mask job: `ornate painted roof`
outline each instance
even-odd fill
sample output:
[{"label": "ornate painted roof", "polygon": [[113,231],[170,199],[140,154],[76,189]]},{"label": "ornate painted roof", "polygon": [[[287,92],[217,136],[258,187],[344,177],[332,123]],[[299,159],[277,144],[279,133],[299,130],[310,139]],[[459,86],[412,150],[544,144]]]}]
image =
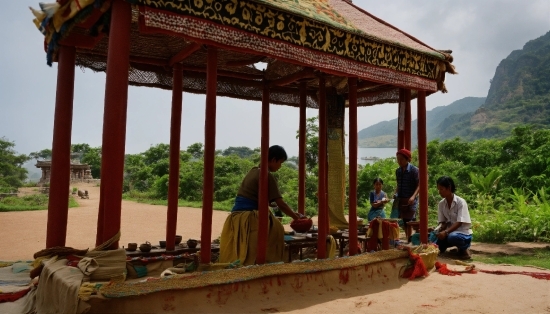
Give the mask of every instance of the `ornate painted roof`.
[{"label": "ornate painted roof", "polygon": [[[316,108],[316,92],[319,74],[325,76],[329,86],[343,94],[347,93],[347,77],[355,76],[360,79],[359,104],[364,105],[398,101],[398,87],[431,92],[445,91],[444,80],[446,71],[455,74],[450,53],[436,50],[344,0],[262,0],[246,1],[240,0],[126,0],[133,4],[130,61],[130,84],[171,89],[172,74],[169,65],[180,52],[187,49],[194,49],[191,55],[180,62],[184,69],[184,91],[204,94],[206,54],[205,48],[199,45],[211,44],[220,47],[218,95],[247,99],[261,100],[262,79],[272,81],[301,73],[308,86],[308,106]],[[34,21],[44,34],[50,61],[55,61],[57,45],[80,43],[76,38],[89,38],[86,45],[77,45],[77,65],[105,72],[108,36],[104,36],[110,26],[109,11],[110,0],[68,0],[49,17],[38,18]],[[272,88],[271,101],[278,104],[299,105],[298,81]],[[266,71],[259,71],[252,65],[260,60],[269,63]]]}]

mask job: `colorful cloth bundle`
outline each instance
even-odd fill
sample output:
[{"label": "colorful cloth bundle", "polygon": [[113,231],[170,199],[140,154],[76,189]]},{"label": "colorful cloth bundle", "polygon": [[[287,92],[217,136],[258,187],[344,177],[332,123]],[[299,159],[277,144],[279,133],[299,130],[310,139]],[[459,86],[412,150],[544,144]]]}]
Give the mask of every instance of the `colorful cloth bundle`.
[{"label": "colorful cloth bundle", "polygon": [[460,275],[464,273],[476,274],[477,272],[475,268],[475,265],[470,265],[466,266],[464,270],[453,270],[449,269],[445,263],[435,262],[435,266],[438,272],[443,275],[452,276]]},{"label": "colorful cloth bundle", "polygon": [[397,223],[382,219],[377,219],[371,220],[367,234],[367,238],[370,238],[367,244],[367,251],[378,251],[378,240],[380,239],[382,243],[382,249],[385,250],[389,249],[389,240],[399,240],[399,227]]},{"label": "colorful cloth bundle", "polygon": [[62,39],[70,30],[75,25],[87,19],[92,12],[94,8],[98,8],[105,13],[110,6],[110,1],[100,0],[70,0],[62,5],[57,2],[53,3],[40,3],[40,10],[29,7],[35,18],[33,22],[41,33],[45,36],[45,49],[47,53],[47,64],[51,66],[55,58],[58,48],[58,41]]},{"label": "colorful cloth bundle", "polygon": [[402,275],[403,278],[408,278],[410,281],[418,277],[425,277],[429,275],[423,260],[421,256],[415,253],[409,247],[405,247],[409,254],[410,264],[405,270]]}]

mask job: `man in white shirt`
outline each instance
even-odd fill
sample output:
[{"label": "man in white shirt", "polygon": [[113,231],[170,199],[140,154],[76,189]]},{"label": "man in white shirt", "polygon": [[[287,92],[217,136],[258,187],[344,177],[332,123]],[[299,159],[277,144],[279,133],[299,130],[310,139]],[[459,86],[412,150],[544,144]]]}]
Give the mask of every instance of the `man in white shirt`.
[{"label": "man in white shirt", "polygon": [[439,223],[436,243],[439,247],[440,253],[444,253],[450,247],[456,246],[458,250],[458,259],[470,259],[471,255],[469,249],[472,239],[472,235],[471,222],[467,204],[464,199],[454,194],[456,188],[453,180],[447,176],[442,176],[437,181],[438,192],[443,199],[439,202],[438,209],[438,221]]}]

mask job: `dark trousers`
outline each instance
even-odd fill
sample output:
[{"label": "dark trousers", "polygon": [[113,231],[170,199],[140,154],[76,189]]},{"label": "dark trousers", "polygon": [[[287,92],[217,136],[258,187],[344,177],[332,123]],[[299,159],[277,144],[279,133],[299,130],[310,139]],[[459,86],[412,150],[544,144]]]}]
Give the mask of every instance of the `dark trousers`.
[{"label": "dark trousers", "polygon": [[450,247],[456,246],[461,254],[470,247],[472,239],[472,235],[467,235],[460,233],[456,232],[452,232],[444,239],[439,239],[435,242],[438,246],[441,253],[443,253]]}]

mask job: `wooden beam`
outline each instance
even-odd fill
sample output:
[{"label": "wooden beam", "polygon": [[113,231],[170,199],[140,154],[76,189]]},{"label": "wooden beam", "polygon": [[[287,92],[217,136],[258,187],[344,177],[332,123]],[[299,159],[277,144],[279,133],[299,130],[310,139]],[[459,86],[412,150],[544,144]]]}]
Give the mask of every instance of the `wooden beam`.
[{"label": "wooden beam", "polygon": [[75,73],[75,47],[61,46],[59,52],[57,83],[55,106],[52,150],[51,169],[55,169],[51,174],[50,181],[51,185],[49,193],[47,217],[47,223],[46,248],[65,246],[66,242],[68,214],[68,205],[67,190],[70,186],[70,161],[71,139],[73,116],[74,83]]},{"label": "wooden beam", "polygon": [[300,82],[299,88],[300,90],[299,118],[299,164],[298,168],[299,172],[298,180],[299,184],[298,193],[298,210],[300,214],[305,215],[306,194],[306,155],[306,123],[307,91],[307,87],[306,82]]},{"label": "wooden beam", "polygon": [[202,214],[201,229],[201,242],[205,246],[200,252],[201,264],[211,264],[211,250],[210,250],[212,231],[213,202],[214,200],[214,178],[216,126],[216,104],[217,82],[217,69],[218,51],[216,47],[209,46],[207,50],[207,64],[206,95],[205,118],[205,127],[203,180]]},{"label": "wooden beam", "polygon": [[404,89],[400,87],[399,92],[399,102],[397,107],[398,109],[398,113],[397,134],[397,150],[404,148],[405,148],[404,142],[405,138],[405,130],[401,130],[399,126],[399,122],[401,119],[401,115],[405,108],[401,109],[404,105]]},{"label": "wooden beam", "polygon": [[310,68],[305,68],[303,70],[278,79],[274,80],[269,83],[270,86],[282,86],[287,85],[296,81],[300,79],[308,78],[312,78],[315,77],[314,69]]},{"label": "wooden beam", "polygon": [[[103,223],[103,235],[102,240],[99,244],[104,243],[119,233],[121,229],[121,212],[122,190],[124,175],[124,161],[126,137],[127,111],[128,81],[130,42],[132,11],[130,3],[123,1],[114,1],[111,11],[112,21],[109,36],[104,105],[101,167],[102,181],[100,192],[100,203],[102,207],[98,216],[98,224]],[[108,248],[113,249],[118,248],[118,240],[112,243]],[[103,216],[103,221],[99,221],[99,216]]]},{"label": "wooden beam", "polygon": [[175,241],[177,229],[178,208],[179,188],[180,158],[180,142],[181,134],[183,81],[181,65],[177,64],[173,67],[172,92],[172,104],[171,115],[170,138],[169,161],[168,196],[166,239],[166,250],[175,250]]},{"label": "wooden beam", "polygon": [[412,145],[411,146],[412,130],[411,128],[412,126],[411,101],[411,90],[409,89],[404,89],[403,93],[405,106],[405,114],[404,119],[405,124],[404,143],[404,147],[410,151],[411,151]]},{"label": "wooden beam", "polygon": [[425,244],[428,243],[428,174],[427,151],[426,111],[426,91],[418,91],[417,96],[417,122],[418,152],[419,184],[419,210],[420,232],[420,241]]},{"label": "wooden beam", "polygon": [[358,151],[357,110],[357,78],[352,77],[348,78],[349,96],[349,106],[348,110],[349,118],[349,193],[349,256],[357,255],[358,251],[357,243],[358,239],[357,224],[357,167]]},{"label": "wooden beam", "polygon": [[187,46],[184,48],[178,53],[171,58],[168,65],[172,66],[176,63],[178,63],[184,60],[192,54],[201,48],[201,45],[197,43],[192,43],[191,45]]},{"label": "wooden beam", "polygon": [[318,155],[318,226],[317,253],[317,259],[326,259],[326,235],[327,237],[329,227],[327,223],[328,212],[326,184],[327,174],[326,170],[327,154],[327,116],[326,93],[325,79],[322,75],[319,79],[319,120]]},{"label": "wooden beam", "polygon": [[62,45],[73,47],[83,48],[90,49],[94,48],[97,43],[103,38],[105,34],[101,33],[94,37],[93,36],[71,33],[68,36],[59,41],[59,44]]},{"label": "wooden beam", "polygon": [[[268,242],[269,224],[269,195],[269,185],[268,180],[269,168],[264,166],[260,168],[260,172],[258,200],[258,224],[257,249],[256,264],[264,264],[266,261],[266,255]],[[268,164],[269,160],[268,156],[269,152],[270,120],[270,89],[268,83],[264,82],[262,97],[261,131],[261,160],[260,164],[264,165]]]}]

